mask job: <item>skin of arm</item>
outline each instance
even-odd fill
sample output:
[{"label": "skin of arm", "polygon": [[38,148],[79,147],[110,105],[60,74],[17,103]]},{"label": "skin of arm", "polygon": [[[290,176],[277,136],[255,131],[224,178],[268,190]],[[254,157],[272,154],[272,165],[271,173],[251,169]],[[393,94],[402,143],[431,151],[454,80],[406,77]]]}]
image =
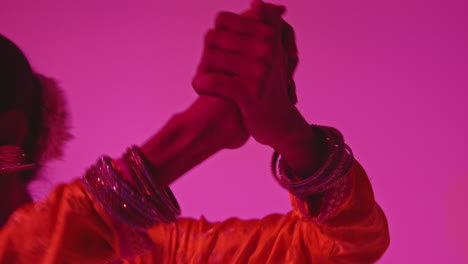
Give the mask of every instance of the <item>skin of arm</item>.
[{"label": "skin of arm", "polygon": [[286,79],[292,79],[292,72],[288,72],[284,60],[287,56],[279,44],[282,40],[288,48],[295,52],[296,48],[293,29],[281,17],[285,7],[277,6],[254,1],[250,10],[240,15],[224,12],[216,18],[215,27],[206,34],[203,56],[193,83],[194,88],[201,96],[184,112],[173,117],[164,128],[142,146],[143,153],[157,171],[157,180],[165,184],[169,184],[196,165],[223,148],[237,148],[245,143],[250,134],[259,142],[269,146],[282,155],[298,176],[307,176],[314,172],[322,163],[326,153],[323,142],[292,103],[288,96]]},{"label": "skin of arm", "polygon": [[162,129],[141,146],[142,152],[155,170],[156,181],[163,184],[169,184],[189,170],[220,150],[226,148],[232,149],[240,147],[248,140],[249,136],[241,122],[240,116],[237,109],[234,105],[219,98],[208,96],[200,96],[188,109],[181,113],[174,115]]},{"label": "skin of arm", "polygon": [[[248,139],[249,135],[243,123],[242,117],[252,122],[256,122],[251,118],[242,116],[236,106],[230,101],[214,96],[201,95],[186,111],[173,116],[163,128],[146,142],[141,148],[143,153],[155,170],[156,180],[166,185],[171,183],[192,168],[220,150],[226,148],[232,149],[242,146]],[[291,103],[287,106],[269,115],[271,121],[281,125],[281,134],[272,128],[262,129],[255,124],[255,129],[261,129],[262,136],[270,138],[268,145],[283,156],[294,171],[300,176],[307,176],[319,167],[325,152],[322,142],[297,109]],[[257,119],[262,117],[253,117]],[[257,111],[249,110],[256,113]]]}]

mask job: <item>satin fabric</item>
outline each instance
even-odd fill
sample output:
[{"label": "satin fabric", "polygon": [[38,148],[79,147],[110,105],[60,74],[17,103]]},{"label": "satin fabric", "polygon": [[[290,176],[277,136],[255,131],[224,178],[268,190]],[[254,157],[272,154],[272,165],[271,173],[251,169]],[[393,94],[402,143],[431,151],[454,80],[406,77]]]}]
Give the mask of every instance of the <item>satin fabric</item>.
[{"label": "satin fabric", "polygon": [[[383,254],[389,243],[388,225],[384,214],[375,201],[368,177],[360,165],[356,162],[351,170],[351,191],[348,198],[334,216],[320,223],[314,223],[306,221],[293,202],[293,210],[285,215],[273,214],[257,220],[243,220],[232,218],[222,222],[211,223],[202,217],[198,220],[183,218],[172,224],[160,224],[149,230],[143,237],[131,232],[124,233],[112,217],[89,195],[79,179],[70,184],[58,186],[45,201],[27,205],[17,210],[10,218],[8,222],[0,231],[0,263],[140,263],[144,264],[155,263],[373,263]],[[128,246],[144,250],[149,241],[153,248],[142,255],[125,260],[121,258],[125,249],[121,240],[126,240]]]}]

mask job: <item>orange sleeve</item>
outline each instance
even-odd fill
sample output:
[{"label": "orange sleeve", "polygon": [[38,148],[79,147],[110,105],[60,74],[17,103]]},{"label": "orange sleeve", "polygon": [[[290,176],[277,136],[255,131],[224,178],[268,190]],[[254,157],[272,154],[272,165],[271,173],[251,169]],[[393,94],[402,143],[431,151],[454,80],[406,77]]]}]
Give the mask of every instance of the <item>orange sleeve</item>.
[{"label": "orange sleeve", "polygon": [[81,182],[77,180],[73,184],[59,185],[45,201],[24,206],[13,213],[9,220],[0,231],[0,263],[104,263],[109,260],[115,259],[119,253],[117,237],[114,231],[113,222],[105,212],[90,196],[85,190]]},{"label": "orange sleeve", "polygon": [[[234,218],[218,223],[210,223],[205,220],[182,219],[172,224],[159,224],[148,232],[154,245],[150,252],[125,263],[364,263],[374,262],[382,255],[389,243],[388,231],[385,216],[375,202],[369,182],[363,169],[356,163],[351,171],[352,183],[350,195],[334,217],[317,224],[306,221],[296,209],[285,215],[274,214],[259,220],[244,221]],[[142,235],[127,229],[122,229],[88,193],[80,181],[60,186],[43,202],[27,205],[16,211],[5,226],[0,230],[0,263],[107,263],[125,254],[125,247],[138,249],[129,252],[142,252],[149,249],[143,246]]]},{"label": "orange sleeve", "polygon": [[389,243],[389,237],[387,224],[385,216],[379,206],[375,203],[370,183],[364,171],[356,161],[350,172],[352,186],[349,195],[344,203],[334,216],[320,223],[313,223],[306,220],[297,209],[285,215],[274,214],[259,220],[250,220],[246,221],[233,218],[223,222],[209,223],[203,217],[199,220],[187,219],[181,219],[176,223],[169,225],[159,225],[148,232],[157,247],[151,252],[126,263],[309,263],[373,263],[382,255]]}]

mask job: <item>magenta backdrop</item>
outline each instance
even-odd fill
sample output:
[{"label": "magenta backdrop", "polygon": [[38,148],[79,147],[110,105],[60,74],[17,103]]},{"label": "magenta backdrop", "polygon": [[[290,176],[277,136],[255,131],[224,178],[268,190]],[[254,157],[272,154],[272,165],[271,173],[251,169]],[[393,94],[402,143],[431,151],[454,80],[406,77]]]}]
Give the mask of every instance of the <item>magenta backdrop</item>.
[{"label": "magenta backdrop", "polygon": [[[466,100],[468,48],[466,2],[461,0],[375,1],[296,0],[287,2],[289,11],[286,17],[296,29],[301,61],[296,77],[300,101],[299,107],[310,122],[335,126],[341,129],[370,176],[377,199],[387,214],[391,231],[391,246],[379,263],[467,263],[468,223],[466,186],[468,185]],[[242,11],[249,5],[248,1],[185,0],[181,1],[116,1],[2,0],[0,7],[0,32],[17,42],[26,53],[36,70],[59,79],[66,92],[71,105],[75,138],[68,146],[65,160],[50,165],[46,177],[34,183],[31,187],[37,200],[43,197],[54,183],[67,181],[80,175],[102,153],[117,155],[132,143],[141,143],[160,127],[173,114],[184,109],[196,96],[191,90],[190,82],[200,56],[203,34],[212,25],[215,14],[220,10]],[[239,151],[224,151],[190,172],[172,186],[183,207],[185,216],[198,217],[202,214],[211,220],[220,220],[230,216],[245,218],[260,217],[273,212],[286,212],[290,207],[286,192],[279,188],[269,174],[269,162],[271,151],[251,141]]]}]

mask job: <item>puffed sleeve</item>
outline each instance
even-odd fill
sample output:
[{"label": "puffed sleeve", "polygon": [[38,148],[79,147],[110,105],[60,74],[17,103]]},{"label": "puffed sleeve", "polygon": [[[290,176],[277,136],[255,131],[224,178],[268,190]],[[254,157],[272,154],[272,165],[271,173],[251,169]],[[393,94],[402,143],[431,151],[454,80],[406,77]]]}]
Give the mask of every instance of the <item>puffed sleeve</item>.
[{"label": "puffed sleeve", "polygon": [[376,204],[368,177],[360,165],[356,161],[350,171],[350,189],[344,202],[338,210],[331,216],[323,221],[317,223],[309,221],[310,217],[305,216],[298,210],[293,198],[293,211],[285,215],[273,214],[257,220],[243,220],[232,218],[222,222],[210,223],[203,218],[199,220],[189,219],[180,219],[177,223],[166,225],[159,225],[148,232],[155,244],[155,250],[126,263],[309,263],[373,263],[381,256],[388,246],[389,242],[389,236],[386,218],[379,206]]},{"label": "puffed sleeve", "polygon": [[382,211],[375,202],[370,184],[364,170],[356,162],[350,172],[351,189],[345,201],[332,217],[318,223],[308,221],[309,217],[303,215],[293,202],[293,211],[285,215],[273,214],[258,220],[241,220],[234,217],[223,222],[211,223],[205,220],[181,219],[171,224],[159,224],[145,233],[140,233],[120,224],[101,207],[86,190],[81,181],[57,187],[51,195],[43,202],[27,205],[16,211],[0,231],[0,263],[115,263],[119,263],[122,256],[136,255],[123,263],[372,263],[382,255],[389,243],[388,229],[386,219]]},{"label": "puffed sleeve", "polygon": [[58,186],[47,199],[41,202],[28,204],[14,212],[7,223],[0,229],[0,263],[103,263],[117,258],[120,253],[118,238],[115,228],[114,222],[105,211],[86,191],[81,181],[78,180],[72,183]]}]

